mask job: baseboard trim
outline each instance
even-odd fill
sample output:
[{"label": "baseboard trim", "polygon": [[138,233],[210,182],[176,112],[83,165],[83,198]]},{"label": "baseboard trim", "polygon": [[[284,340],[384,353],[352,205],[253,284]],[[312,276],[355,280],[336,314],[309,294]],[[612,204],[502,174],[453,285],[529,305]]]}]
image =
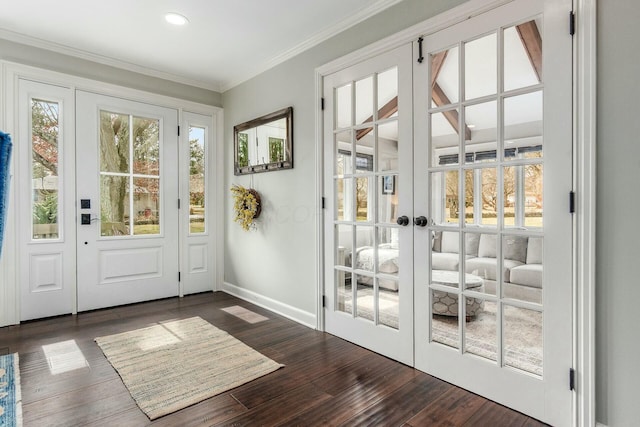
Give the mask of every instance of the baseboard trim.
[{"label": "baseboard trim", "polygon": [[299,309],[246,289],[242,288],[224,281],[221,290],[236,297],[271,311],[282,316],[308,327],[315,330],[317,326],[317,320],[316,315]]}]

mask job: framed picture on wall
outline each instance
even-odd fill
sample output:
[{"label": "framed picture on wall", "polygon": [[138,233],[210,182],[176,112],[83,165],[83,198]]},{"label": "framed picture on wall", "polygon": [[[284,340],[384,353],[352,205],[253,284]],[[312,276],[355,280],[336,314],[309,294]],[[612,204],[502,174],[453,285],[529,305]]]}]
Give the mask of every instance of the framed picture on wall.
[{"label": "framed picture on wall", "polygon": [[382,176],[382,191],[381,191],[383,195],[391,195],[395,194],[395,175],[385,175],[387,176]]}]

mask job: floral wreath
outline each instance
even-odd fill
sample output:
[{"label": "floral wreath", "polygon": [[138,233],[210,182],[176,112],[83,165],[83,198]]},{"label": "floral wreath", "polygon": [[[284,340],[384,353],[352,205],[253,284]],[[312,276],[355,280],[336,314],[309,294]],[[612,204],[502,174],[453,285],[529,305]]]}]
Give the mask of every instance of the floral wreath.
[{"label": "floral wreath", "polygon": [[258,218],[261,212],[261,198],[257,191],[251,188],[246,188],[240,185],[234,184],[231,188],[234,201],[234,212],[235,214],[234,221],[240,224],[245,231],[256,228],[254,220]]}]

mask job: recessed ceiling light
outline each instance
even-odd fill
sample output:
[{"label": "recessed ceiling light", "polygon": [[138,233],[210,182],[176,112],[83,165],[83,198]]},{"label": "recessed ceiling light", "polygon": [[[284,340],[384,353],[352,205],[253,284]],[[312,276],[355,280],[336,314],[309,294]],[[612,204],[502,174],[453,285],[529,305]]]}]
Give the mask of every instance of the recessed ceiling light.
[{"label": "recessed ceiling light", "polygon": [[170,12],[165,15],[165,20],[169,23],[180,26],[187,24],[189,22],[187,18],[181,14]]}]

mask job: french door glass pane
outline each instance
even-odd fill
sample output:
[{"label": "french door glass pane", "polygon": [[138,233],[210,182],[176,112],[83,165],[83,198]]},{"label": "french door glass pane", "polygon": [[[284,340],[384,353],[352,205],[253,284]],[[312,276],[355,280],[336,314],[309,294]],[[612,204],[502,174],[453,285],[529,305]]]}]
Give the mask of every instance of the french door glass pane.
[{"label": "french door glass pane", "polygon": [[465,138],[465,159],[466,163],[492,162],[496,160],[497,122],[497,101],[492,101],[473,105],[465,107],[465,132],[472,138]]},{"label": "french door glass pane", "polygon": [[159,142],[159,124],[158,120],[133,117],[133,125],[132,129],[133,133],[133,173],[135,174],[159,176],[160,168],[159,155],[160,157]]},{"label": "french door glass pane", "polygon": [[513,160],[517,159],[516,154],[521,153],[539,152],[541,158],[542,148],[542,136],[543,128],[542,124],[543,116],[543,101],[542,90],[530,93],[511,97],[504,99],[504,124],[505,160]]},{"label": "french door glass pane", "polygon": [[355,180],[356,184],[356,221],[373,221],[373,214],[372,209],[374,205],[373,182],[373,177],[360,177]]},{"label": "french door glass pane", "polygon": [[431,326],[431,340],[438,343],[457,349],[459,348],[458,299],[458,294],[431,289],[432,312]]},{"label": "french door glass pane", "polygon": [[465,60],[465,99],[469,100],[484,96],[496,94],[497,86],[497,34],[493,33],[466,43],[465,44],[464,56]]},{"label": "french door glass pane", "polygon": [[335,135],[336,156],[335,171],[335,175],[339,176],[343,176],[346,174],[353,174],[352,140],[351,139],[352,131],[343,131],[345,132],[340,132]]},{"label": "french door glass pane", "polygon": [[101,236],[127,236],[130,234],[129,221],[130,220],[129,197],[130,181],[128,176],[101,175],[100,205],[101,209],[100,221],[101,227]]},{"label": "french door glass pane", "polygon": [[535,19],[524,23],[506,28],[503,33],[504,47],[504,90],[507,91],[526,87],[540,83],[542,80],[542,40],[539,25]]},{"label": "french door glass pane", "polygon": [[398,122],[395,120],[378,126],[377,138],[378,164],[378,171],[382,172],[392,170],[398,170]]},{"label": "french door glass pane", "polygon": [[459,47],[456,46],[446,50],[436,53],[430,55],[431,63],[431,81],[432,93],[431,104],[432,108],[459,102]]},{"label": "french door glass pane", "polygon": [[459,135],[458,137],[459,127],[459,114],[458,109],[453,109],[431,114],[430,139],[432,148],[435,154],[432,159],[432,166],[445,165],[455,165],[459,164],[458,153]]},{"label": "french door glass pane", "polygon": [[398,175],[381,175],[379,181],[380,189],[378,199],[378,222],[383,223],[396,223],[398,215],[399,185]]},{"label": "french door glass pane", "polygon": [[336,115],[336,128],[344,128],[352,125],[352,84],[351,83],[335,89],[335,95],[336,103],[335,107]]},{"label": "french door glass pane", "polygon": [[[496,314],[497,304],[491,301],[482,301],[476,298],[466,297],[466,307],[482,306],[481,310],[465,324],[465,352],[473,354],[493,361],[497,361],[497,318]],[[479,317],[480,312],[483,314]]]},{"label": "french door glass pane", "polygon": [[380,278],[379,276],[378,281],[379,289],[377,301],[378,311],[378,323],[385,326],[395,329],[399,329],[399,307],[400,293],[398,281],[387,278]]},{"label": "french door glass pane", "polygon": [[57,102],[35,99],[31,99],[31,143],[32,157],[31,161],[32,185],[32,239],[58,239],[60,235],[60,223],[58,215],[59,209],[59,160],[61,153],[59,142],[60,128],[59,117],[60,107]]},{"label": "french door glass pane", "polygon": [[543,373],[543,317],[541,312],[523,308],[507,305],[503,305],[504,363],[508,366],[541,376]]},{"label": "french door glass pane", "polygon": [[524,165],[524,194],[525,198],[524,203],[524,226],[527,228],[542,228],[543,224],[543,164]]},{"label": "french door glass pane", "polygon": [[130,134],[129,117],[130,116],[106,111],[100,111],[100,168],[101,172],[123,173],[129,173],[130,145]]},{"label": "french door glass pane", "polygon": [[352,278],[352,273],[344,270],[336,270],[336,308],[335,306],[336,311],[352,314],[353,312]]},{"label": "french door glass pane", "polygon": [[205,153],[205,128],[200,127],[190,126],[189,131],[190,157],[190,176],[189,180],[190,210],[189,214],[190,222],[190,233],[204,233],[206,224],[205,205],[206,184],[205,179],[206,166]]},{"label": "french door glass pane", "polygon": [[355,87],[356,111],[356,124],[361,124],[367,122],[371,122],[373,119],[373,97],[374,93],[373,88],[373,77],[369,76],[356,82]]},{"label": "french door glass pane", "polygon": [[378,89],[377,98],[378,120],[394,117],[398,116],[398,104],[397,100],[398,92],[398,72],[397,67],[393,67],[393,68],[378,74],[377,82],[378,80],[377,89]]},{"label": "french door glass pane", "polygon": [[160,234],[160,197],[159,186],[160,180],[157,178],[141,178],[133,177],[134,189],[134,225],[133,234],[136,235]]},{"label": "french door glass pane", "polygon": [[351,266],[353,233],[353,226],[340,224],[336,226],[336,239],[337,245],[336,260],[335,264],[341,266]]}]

